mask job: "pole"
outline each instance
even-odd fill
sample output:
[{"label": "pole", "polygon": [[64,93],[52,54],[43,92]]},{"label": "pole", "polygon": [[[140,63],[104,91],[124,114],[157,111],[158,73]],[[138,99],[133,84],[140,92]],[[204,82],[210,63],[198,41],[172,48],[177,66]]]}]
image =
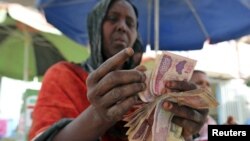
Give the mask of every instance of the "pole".
[{"label": "pole", "polygon": [[28,30],[26,26],[25,25],[24,38],[24,60],[23,75],[23,79],[24,81],[28,81],[29,77],[29,53],[31,42],[31,38],[28,32]]},{"label": "pole", "polygon": [[150,45],[151,31],[151,21],[152,7],[152,3],[153,5],[152,0],[148,0],[148,12],[147,27],[147,44]]},{"label": "pole", "polygon": [[0,97],[1,95],[1,87],[2,85],[1,86],[2,82],[1,84],[2,80],[2,76],[0,74]]},{"label": "pole", "polygon": [[191,2],[190,0],[185,0],[185,2],[186,2],[188,6],[195,18],[198,24],[204,35],[206,39],[210,39],[210,37],[207,30],[206,30],[205,26],[197,12],[195,8]]},{"label": "pole", "polygon": [[154,43],[156,55],[159,49],[159,26],[160,28],[159,21],[159,0],[155,0],[154,6],[155,6],[154,10],[155,9],[154,17],[155,25],[154,23],[155,36],[154,41],[155,45]]}]

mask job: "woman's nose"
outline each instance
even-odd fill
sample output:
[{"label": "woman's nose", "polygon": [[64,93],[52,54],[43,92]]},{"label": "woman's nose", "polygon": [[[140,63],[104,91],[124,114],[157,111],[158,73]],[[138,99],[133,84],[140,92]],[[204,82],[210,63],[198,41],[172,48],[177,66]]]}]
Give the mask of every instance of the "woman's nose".
[{"label": "woman's nose", "polygon": [[120,32],[126,32],[127,28],[126,21],[122,20],[118,22],[117,25],[117,30]]}]

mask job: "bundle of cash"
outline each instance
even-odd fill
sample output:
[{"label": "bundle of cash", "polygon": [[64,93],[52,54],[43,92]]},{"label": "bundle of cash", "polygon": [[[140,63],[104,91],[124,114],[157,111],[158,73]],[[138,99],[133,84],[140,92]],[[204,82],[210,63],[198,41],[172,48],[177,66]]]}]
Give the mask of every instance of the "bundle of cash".
[{"label": "bundle of cash", "polygon": [[139,94],[140,99],[144,102],[142,106],[133,112],[125,116],[124,119],[128,123],[124,126],[129,127],[127,133],[129,141],[181,141],[185,139],[181,136],[182,128],[176,125],[171,122],[173,115],[172,113],[163,109],[162,105],[164,101],[168,101],[191,107],[197,109],[201,109],[205,108],[216,107],[218,104],[215,98],[212,96],[211,91],[204,89],[197,89],[184,92],[179,92],[161,93],[164,88],[164,82],[167,80],[184,80],[189,81],[192,75],[194,68],[196,64],[196,60],[185,57],[168,52],[163,52],[161,55],[157,56],[155,66],[153,70],[146,72],[147,78],[146,82],[147,84],[147,89],[143,92]]}]

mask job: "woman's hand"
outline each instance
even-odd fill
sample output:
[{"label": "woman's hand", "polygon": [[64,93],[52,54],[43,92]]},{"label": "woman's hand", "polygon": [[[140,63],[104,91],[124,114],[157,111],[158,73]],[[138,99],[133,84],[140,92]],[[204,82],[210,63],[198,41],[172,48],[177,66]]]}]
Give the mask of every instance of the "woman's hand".
[{"label": "woman's hand", "polygon": [[100,67],[90,74],[87,80],[87,86],[88,91],[87,96],[96,113],[96,116],[105,122],[111,123],[111,124],[115,123],[123,118],[123,115],[127,113],[132,106],[137,103],[137,93],[142,91],[146,88],[145,81],[146,77],[144,73],[138,69],[128,70],[120,70],[127,59],[128,60],[134,53],[132,48],[126,48],[115,55],[103,63]]},{"label": "woman's hand", "polygon": [[[184,138],[187,138],[191,136],[196,133],[198,133],[205,122],[208,114],[208,109],[204,109],[200,110],[195,109],[185,106],[181,106],[175,103],[165,102],[163,104],[164,109],[165,109],[173,113],[174,113],[174,118],[173,116],[172,122],[184,128],[182,134]],[[169,92],[174,91],[178,92],[191,90],[196,89],[196,86],[194,84],[184,81],[167,81],[165,87],[166,85],[166,89],[163,91],[165,91]]]}]

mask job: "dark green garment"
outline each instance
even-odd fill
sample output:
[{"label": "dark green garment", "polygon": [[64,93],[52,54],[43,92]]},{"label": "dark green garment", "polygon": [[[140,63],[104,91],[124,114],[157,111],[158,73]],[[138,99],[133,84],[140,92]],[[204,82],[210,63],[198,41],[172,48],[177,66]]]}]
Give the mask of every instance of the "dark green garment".
[{"label": "dark green garment", "polygon": [[36,137],[35,141],[52,141],[52,140],[57,133],[69,123],[73,120],[71,119],[63,119],[53,125],[41,135],[37,138]]},{"label": "dark green garment", "polygon": [[[52,141],[52,140],[58,132],[73,120],[74,119],[63,119],[53,125],[41,135],[36,139],[34,140],[37,141]],[[97,141],[99,141],[98,139]]]}]

